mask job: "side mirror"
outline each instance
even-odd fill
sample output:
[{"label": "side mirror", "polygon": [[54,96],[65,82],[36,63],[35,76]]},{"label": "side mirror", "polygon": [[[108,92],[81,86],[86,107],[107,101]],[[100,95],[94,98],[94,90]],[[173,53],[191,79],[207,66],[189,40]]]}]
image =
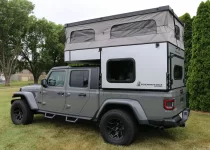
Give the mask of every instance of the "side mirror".
[{"label": "side mirror", "polygon": [[41,81],[41,85],[45,88],[47,88],[47,80],[46,79],[42,79]]},{"label": "side mirror", "polygon": [[86,77],[83,82],[83,84],[86,88],[88,85],[88,79]]}]

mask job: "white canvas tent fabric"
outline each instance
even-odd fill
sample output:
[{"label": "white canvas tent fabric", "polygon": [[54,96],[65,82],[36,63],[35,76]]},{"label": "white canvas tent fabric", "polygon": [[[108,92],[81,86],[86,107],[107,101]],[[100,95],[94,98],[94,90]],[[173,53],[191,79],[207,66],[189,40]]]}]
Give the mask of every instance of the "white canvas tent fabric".
[{"label": "white canvas tent fabric", "polygon": [[[117,46],[129,45],[149,43],[162,42],[169,42],[176,45],[182,49],[184,49],[183,39],[184,33],[183,25],[178,21],[176,17],[175,18],[169,10],[163,11],[138,15],[113,19],[84,24],[66,26],[66,37],[67,39],[65,47],[65,51],[78,50],[95,48],[99,48]],[[178,41],[175,37],[175,25],[179,27],[180,31],[180,38]],[[75,38],[80,39],[77,41],[75,41]],[[117,26],[119,28],[113,28]],[[139,25],[139,30],[137,29]],[[82,31],[78,33],[77,31]],[[140,27],[143,26],[143,28]],[[133,28],[133,30],[130,29]],[[78,34],[75,34],[77,32]]]}]

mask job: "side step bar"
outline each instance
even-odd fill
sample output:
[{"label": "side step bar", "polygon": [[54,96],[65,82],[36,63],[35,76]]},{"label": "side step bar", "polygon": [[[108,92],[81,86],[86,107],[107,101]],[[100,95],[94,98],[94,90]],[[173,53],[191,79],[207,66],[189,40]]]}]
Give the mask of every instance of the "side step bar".
[{"label": "side step bar", "polygon": [[53,119],[55,116],[55,114],[53,114],[45,113],[45,118]]},{"label": "side step bar", "polygon": [[78,120],[78,118],[74,118],[72,117],[66,116],[66,120],[67,122],[76,123]]},{"label": "side step bar", "polygon": [[88,117],[78,116],[66,114],[57,113],[51,112],[40,110],[36,111],[39,113],[41,113],[45,115],[45,118],[53,119],[55,116],[64,116],[65,117],[65,121],[73,123],[75,123],[80,119],[86,120],[90,120],[93,118]]},{"label": "side step bar", "polygon": [[[66,116],[66,117],[65,121],[73,123],[76,123],[77,122],[79,118],[72,117],[70,116]],[[56,115],[57,114],[45,113],[45,118],[53,119]]]}]

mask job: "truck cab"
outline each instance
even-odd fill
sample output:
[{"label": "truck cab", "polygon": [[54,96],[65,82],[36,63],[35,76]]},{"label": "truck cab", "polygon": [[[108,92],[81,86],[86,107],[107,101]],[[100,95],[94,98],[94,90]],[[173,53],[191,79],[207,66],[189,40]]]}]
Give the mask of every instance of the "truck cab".
[{"label": "truck cab", "polygon": [[[44,85],[41,90],[42,97],[39,101],[39,105],[38,106],[40,110],[52,112],[56,112],[65,114],[78,115],[91,119],[98,108],[99,85],[99,68],[97,67],[55,67],[49,72]],[[92,106],[92,109],[87,110],[86,105]]]}]

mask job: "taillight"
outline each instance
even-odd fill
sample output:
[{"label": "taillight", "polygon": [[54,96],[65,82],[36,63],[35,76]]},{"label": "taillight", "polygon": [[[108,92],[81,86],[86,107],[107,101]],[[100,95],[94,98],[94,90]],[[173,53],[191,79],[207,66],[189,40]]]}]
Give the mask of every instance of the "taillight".
[{"label": "taillight", "polygon": [[174,98],[173,100],[164,100],[164,109],[167,110],[172,110],[176,107],[174,105],[175,101]]}]

